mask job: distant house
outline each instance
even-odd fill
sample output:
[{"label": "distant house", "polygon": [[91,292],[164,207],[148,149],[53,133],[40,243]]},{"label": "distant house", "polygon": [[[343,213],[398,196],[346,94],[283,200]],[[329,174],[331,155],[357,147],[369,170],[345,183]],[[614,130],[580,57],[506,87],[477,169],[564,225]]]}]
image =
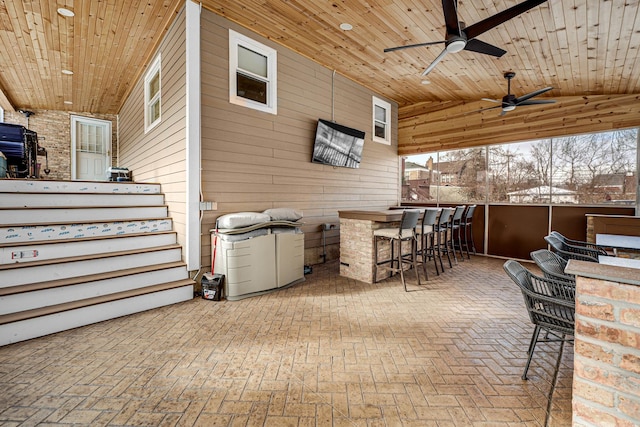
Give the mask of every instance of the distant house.
[{"label": "distant house", "polygon": [[635,193],[635,175],[632,173],[616,173],[612,174],[604,174],[596,175],[593,180],[593,186],[595,191],[612,195],[616,194]]},{"label": "distant house", "polygon": [[427,167],[413,162],[405,161],[404,166],[404,176],[405,180],[429,179],[430,175],[430,171]]},{"label": "distant house", "polygon": [[510,203],[550,203],[552,194],[554,203],[578,203],[578,196],[576,191],[574,191],[557,187],[540,186],[530,188],[507,193]]}]

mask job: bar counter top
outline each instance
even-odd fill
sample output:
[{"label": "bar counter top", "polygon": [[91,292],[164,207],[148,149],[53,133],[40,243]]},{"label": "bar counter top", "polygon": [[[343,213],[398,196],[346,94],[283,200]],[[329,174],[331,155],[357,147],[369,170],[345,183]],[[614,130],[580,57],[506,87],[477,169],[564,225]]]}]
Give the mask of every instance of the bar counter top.
[{"label": "bar counter top", "polygon": [[378,222],[388,222],[401,221],[403,209],[388,209],[384,210],[378,209],[363,209],[361,210],[346,210],[338,211],[339,218],[371,221]]},{"label": "bar counter top", "polygon": [[589,278],[635,285],[640,285],[640,270],[636,268],[632,268],[585,261],[573,260],[569,260],[565,272],[572,274]]}]

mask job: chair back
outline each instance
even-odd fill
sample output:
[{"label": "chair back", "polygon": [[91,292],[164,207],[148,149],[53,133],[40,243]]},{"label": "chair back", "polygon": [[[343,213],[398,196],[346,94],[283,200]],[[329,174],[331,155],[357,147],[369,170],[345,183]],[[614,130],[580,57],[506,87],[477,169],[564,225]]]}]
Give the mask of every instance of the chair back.
[{"label": "chair back", "polygon": [[558,280],[562,280],[571,282],[575,284],[575,276],[564,272],[567,262],[555,253],[545,249],[540,249],[530,253],[531,257],[542,271],[545,277]]},{"label": "chair back", "polygon": [[464,215],[464,223],[467,224],[471,224],[474,212],[476,208],[476,205],[469,205]]},{"label": "chair back", "polygon": [[425,226],[432,226],[436,223],[438,216],[439,212],[438,209],[431,209],[427,208],[424,212],[422,221],[423,231]]},{"label": "chair back", "polygon": [[536,276],[515,260],[508,260],[503,266],[506,273],[521,290],[532,323],[545,329],[559,332],[565,334],[573,335],[575,322],[575,286],[570,286],[567,282]]},{"label": "chair back", "polygon": [[460,224],[460,222],[463,216],[466,206],[464,205],[459,205],[461,206],[456,206],[456,207],[453,213],[451,222],[454,224]]},{"label": "chair back", "polygon": [[442,208],[438,221],[438,225],[442,227],[446,226],[448,223],[451,217],[453,210],[453,208]]},{"label": "chair back", "polygon": [[557,236],[549,235],[544,237],[545,241],[552,247],[553,251],[566,261],[573,259],[591,262],[598,262],[598,252],[588,248],[579,249],[563,243]]},{"label": "chair back", "polygon": [[403,230],[415,230],[421,214],[420,210],[411,209],[409,210],[404,210],[400,224],[401,235]]},{"label": "chair back", "polygon": [[[549,236],[554,236],[558,238],[563,244],[571,249],[571,251],[587,254],[585,255],[593,256],[597,258],[597,255],[608,255],[607,251],[602,247],[596,244],[583,241],[570,239],[566,237],[560,233],[556,231],[551,231]],[[585,252],[584,248],[588,248]]]}]

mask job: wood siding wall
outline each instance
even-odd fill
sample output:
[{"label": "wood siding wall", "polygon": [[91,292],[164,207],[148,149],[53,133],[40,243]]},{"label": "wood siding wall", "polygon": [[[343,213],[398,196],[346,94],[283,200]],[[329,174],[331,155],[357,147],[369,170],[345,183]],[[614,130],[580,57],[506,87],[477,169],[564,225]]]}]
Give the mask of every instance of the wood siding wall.
[{"label": "wood siding wall", "polygon": [[443,150],[450,150],[495,144],[516,142],[630,128],[640,126],[640,94],[628,94],[624,95],[594,95],[555,97],[556,103],[552,105],[543,105],[521,106],[503,116],[498,108],[483,112],[479,110],[496,106],[485,101],[455,102],[425,102],[401,108],[399,112],[399,155],[403,156]]},{"label": "wood siding wall", "polygon": [[136,182],[153,182],[160,183],[174,224],[174,228],[178,235],[178,242],[184,246],[186,238],[186,116],[186,80],[185,76],[186,64],[185,11],[183,7],[151,60],[161,53],[161,123],[146,134],[144,132],[144,74],[135,85],[119,114],[120,159],[119,164],[130,169]]},{"label": "wood siding wall", "polygon": [[[217,217],[226,213],[263,210],[276,207],[289,207],[304,211],[305,263],[314,264],[322,261],[322,223],[338,223],[338,210],[369,207],[382,208],[399,203],[399,159],[397,155],[397,104],[392,103],[393,136],[391,146],[372,142],[372,97],[375,93],[337,74],[306,58],[236,25],[209,11],[203,9],[201,26],[202,74],[202,183],[204,200],[217,202],[218,211],[205,213],[203,218],[202,263],[208,265],[210,254],[210,237],[204,234],[214,226]],[[229,27],[278,51],[278,115],[272,115],[229,103],[228,36]],[[319,118],[332,120],[332,79],[334,83],[334,121],[366,132],[362,163],[359,169],[346,169],[311,163],[312,151],[316,123]],[[337,258],[339,235],[332,231],[327,236],[328,259]]]}]

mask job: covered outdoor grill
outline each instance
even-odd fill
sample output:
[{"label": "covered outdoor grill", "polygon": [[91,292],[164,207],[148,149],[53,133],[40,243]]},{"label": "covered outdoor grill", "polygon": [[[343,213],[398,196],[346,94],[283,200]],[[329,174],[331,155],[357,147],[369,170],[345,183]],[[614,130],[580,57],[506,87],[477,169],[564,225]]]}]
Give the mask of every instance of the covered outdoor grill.
[{"label": "covered outdoor grill", "polygon": [[7,176],[13,178],[40,178],[40,173],[37,160],[38,155],[45,156],[46,161],[46,165],[44,170],[45,174],[49,174],[47,150],[43,147],[39,146],[38,142],[37,133],[30,130],[20,125],[0,123],[0,151],[6,157],[7,167]]}]

